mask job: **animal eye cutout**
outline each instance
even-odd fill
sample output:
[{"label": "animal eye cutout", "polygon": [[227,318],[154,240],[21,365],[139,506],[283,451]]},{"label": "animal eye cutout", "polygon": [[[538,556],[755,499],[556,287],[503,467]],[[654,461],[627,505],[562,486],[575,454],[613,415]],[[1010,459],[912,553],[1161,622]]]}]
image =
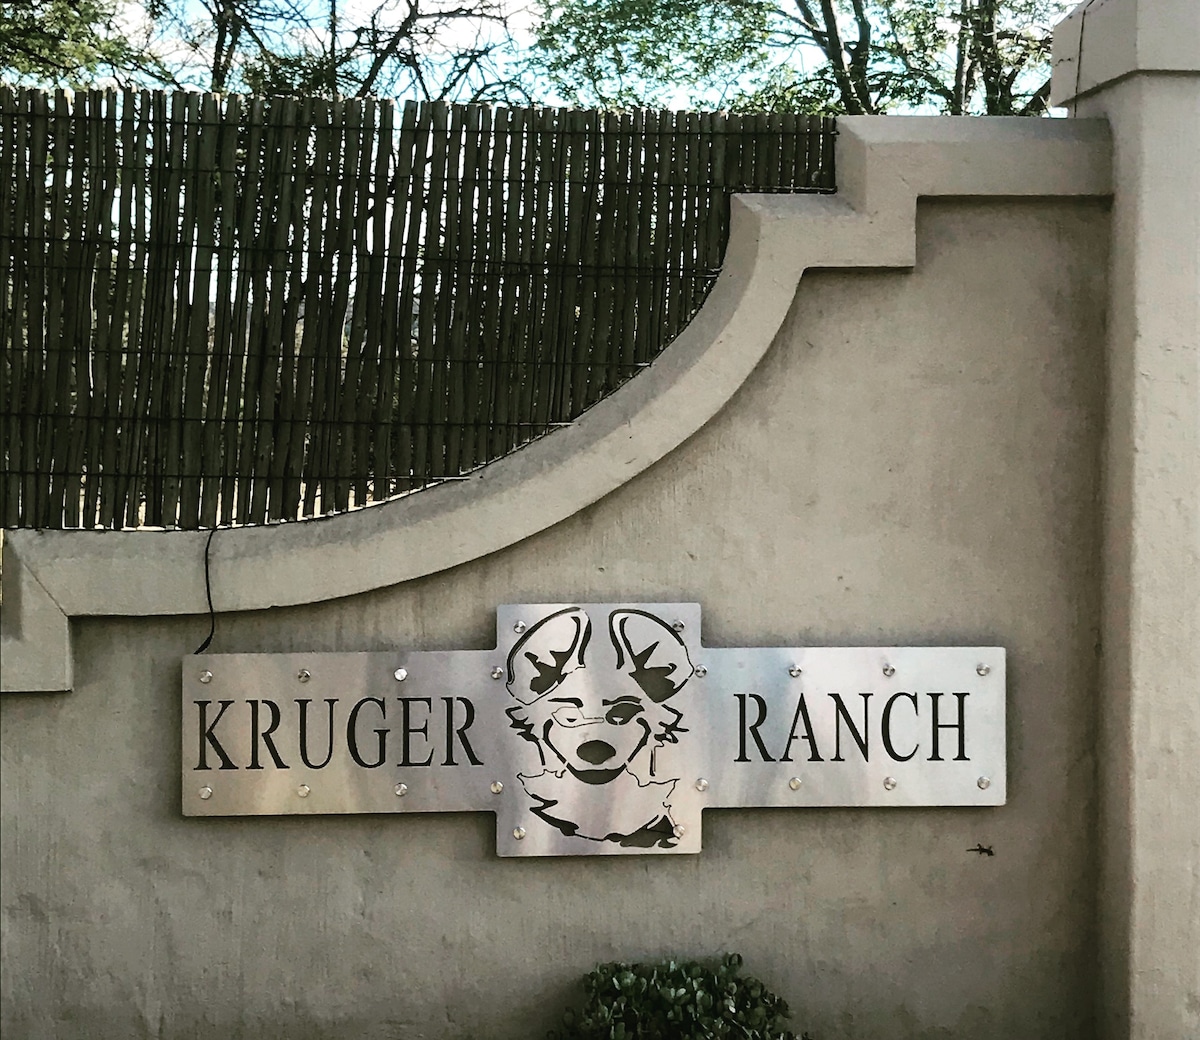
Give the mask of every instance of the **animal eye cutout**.
[{"label": "animal eye cutout", "polygon": [[552,713],[552,717],[556,723],[566,728],[573,728],[597,721],[587,717],[580,706],[568,705],[557,709]]},{"label": "animal eye cutout", "polygon": [[644,709],[639,703],[632,701],[627,701],[611,706],[606,713],[605,721],[613,725],[624,725],[643,713]]}]

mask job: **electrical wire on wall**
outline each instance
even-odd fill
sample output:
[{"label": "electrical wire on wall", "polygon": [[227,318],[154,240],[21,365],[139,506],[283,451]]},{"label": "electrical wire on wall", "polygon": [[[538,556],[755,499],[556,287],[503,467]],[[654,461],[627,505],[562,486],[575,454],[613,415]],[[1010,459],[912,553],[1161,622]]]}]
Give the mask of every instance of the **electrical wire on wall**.
[{"label": "electrical wire on wall", "polygon": [[213,602],[211,583],[210,554],[211,545],[216,533],[220,528],[214,527],[210,532],[205,544],[204,559],[204,569],[205,587],[210,625],[208,635],[193,653],[197,655],[206,651],[211,644],[215,634],[215,612]]}]

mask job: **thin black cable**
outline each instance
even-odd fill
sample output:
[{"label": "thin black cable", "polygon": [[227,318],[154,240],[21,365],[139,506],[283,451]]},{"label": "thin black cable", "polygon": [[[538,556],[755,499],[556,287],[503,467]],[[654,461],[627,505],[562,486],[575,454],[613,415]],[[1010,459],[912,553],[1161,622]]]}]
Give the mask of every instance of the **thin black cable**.
[{"label": "thin black cable", "polygon": [[215,613],[212,596],[210,568],[210,549],[214,536],[219,528],[215,527],[211,530],[205,546],[204,559],[204,572],[206,593],[210,624],[209,634],[194,652],[195,655],[201,654],[210,646],[215,634]]}]

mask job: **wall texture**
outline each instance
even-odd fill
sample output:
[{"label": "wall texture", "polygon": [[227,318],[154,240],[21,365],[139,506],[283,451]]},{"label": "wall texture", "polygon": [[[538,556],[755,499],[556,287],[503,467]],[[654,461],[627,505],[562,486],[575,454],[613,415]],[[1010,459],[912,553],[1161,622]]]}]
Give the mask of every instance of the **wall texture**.
[{"label": "wall texture", "polygon": [[1112,132],[1113,199],[1105,353],[1107,376],[1102,473],[1102,646],[1098,751],[1103,763],[1099,801],[1098,1036],[1113,1040],[1200,1037],[1200,771],[1200,513],[1200,119],[1200,6],[1192,0],[1088,0],[1056,29],[1052,98],[1076,115],[1106,118]]},{"label": "wall texture", "polygon": [[[1099,606],[1097,509],[1108,213],[1102,201],[1051,199],[921,203],[913,271],[808,272],[773,347],[728,405],[683,445],[594,505],[512,546],[447,571],[331,603],[220,615],[213,649],[222,652],[487,647],[498,602],[699,600],[707,645],[995,643],[1009,648],[1009,805],[999,809],[709,812],[700,857],[497,860],[490,816],[184,820],[178,812],[179,661],[208,631],[204,617],[76,619],[74,693],[3,698],[4,1035],[31,1038],[525,1038],[541,1034],[572,995],[572,980],[599,960],[735,950],[794,1006],[796,1025],[818,1038],[1083,1038],[1093,1035],[1096,650]],[[980,841],[996,850],[993,858],[967,852]]]}]

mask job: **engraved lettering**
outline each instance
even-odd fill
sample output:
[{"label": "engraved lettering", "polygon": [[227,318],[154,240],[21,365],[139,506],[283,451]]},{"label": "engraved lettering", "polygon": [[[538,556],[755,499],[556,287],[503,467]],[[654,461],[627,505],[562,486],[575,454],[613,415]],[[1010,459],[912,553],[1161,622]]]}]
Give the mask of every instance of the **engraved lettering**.
[{"label": "engraved lettering", "polygon": [[[752,737],[758,749],[762,761],[774,761],[773,757],[769,754],[763,742],[759,729],[766,720],[768,711],[766,701],[758,694],[736,694],[739,704],[739,753],[735,761],[740,762],[748,762],[746,743],[747,734]],[[746,702],[747,696],[753,699],[757,706],[757,720],[747,727]]]},{"label": "engraved lettering", "polygon": [[939,721],[939,699],[945,695],[941,693],[930,693],[929,696],[933,704],[932,719],[932,736],[933,750],[928,761],[942,761],[939,751],[939,731],[943,729],[954,729],[958,730],[957,753],[953,761],[969,761],[965,751],[965,700],[969,694],[965,692],[956,692],[951,695],[957,700],[957,722],[949,723],[943,723]]},{"label": "engraved lettering", "polygon": [[[446,711],[446,754],[444,764],[448,766],[457,765],[454,755],[456,734],[470,763],[477,766],[484,764],[477,757],[466,735],[466,731],[471,727],[475,719],[475,708],[471,701],[462,697],[443,697]],[[465,720],[461,726],[455,728],[455,700],[465,707]]]},{"label": "engraved lettering", "polygon": [[309,760],[308,737],[308,709],[311,699],[296,699],[300,714],[299,721],[299,748],[300,756],[305,765],[312,769],[322,769],[330,762],[333,752],[333,734],[335,699],[329,698],[324,701],[328,706],[328,726],[327,753],[323,761],[319,763],[315,763]]},{"label": "engraved lettering", "polygon": [[382,719],[386,719],[386,709],[384,700],[374,697],[367,697],[357,702],[350,711],[347,723],[347,746],[351,757],[355,763],[364,768],[376,768],[382,765],[386,758],[386,741],[388,728],[378,728],[373,731],[377,736],[377,753],[376,760],[372,762],[365,761],[360,755],[357,737],[357,723],[359,713],[366,704],[375,704],[378,708]]},{"label": "engraved lettering", "polygon": [[902,697],[911,701],[914,709],[914,713],[919,715],[917,694],[913,693],[900,692],[893,695],[887,701],[882,714],[881,725],[882,742],[887,753],[894,761],[908,761],[914,757],[919,747],[919,743],[915,745],[913,751],[906,755],[898,754],[892,742],[891,727],[891,714],[896,701]]},{"label": "engraved lettering", "polygon": [[220,770],[236,770],[237,767],[216,738],[214,731],[225,712],[235,701],[229,700],[219,701],[220,709],[211,724],[207,724],[207,710],[212,701],[193,701],[199,707],[199,757],[198,770],[208,770],[212,768],[208,765],[207,751],[210,746],[221,759]]},{"label": "engraved lettering", "polygon": [[[422,761],[412,761],[411,756],[411,738],[415,733],[424,736],[428,744],[428,714],[432,709],[431,698],[397,698],[401,702],[402,712],[402,758],[399,766],[431,766],[434,754],[432,748],[426,760]],[[414,703],[423,704],[427,713],[425,722],[419,727],[412,725],[411,708]]]},{"label": "engraved lettering", "polygon": [[831,761],[844,761],[841,752],[841,725],[844,720],[865,761],[869,761],[868,739],[869,735],[869,704],[872,693],[860,693],[859,695],[863,700],[863,710],[862,731],[858,729],[850,715],[840,695],[831,692],[828,696],[834,700],[836,712],[835,721],[835,755]]},{"label": "engraved lettering", "polygon": [[[790,751],[793,742],[800,739],[808,743],[810,752],[808,762],[823,761],[817,747],[805,698],[803,692],[799,696],[796,710],[792,722],[784,752],[779,761],[784,762],[792,761]],[[798,734],[797,725],[803,722],[803,732]]]},{"label": "engraved lettering", "polygon": [[[251,715],[251,759],[248,769],[263,769],[259,759],[259,743],[266,747],[276,767],[280,769],[289,768],[282,760],[271,736],[279,726],[281,719],[279,704],[270,700],[249,700]],[[260,727],[260,705],[266,705],[270,716],[270,723],[264,731]]]}]

